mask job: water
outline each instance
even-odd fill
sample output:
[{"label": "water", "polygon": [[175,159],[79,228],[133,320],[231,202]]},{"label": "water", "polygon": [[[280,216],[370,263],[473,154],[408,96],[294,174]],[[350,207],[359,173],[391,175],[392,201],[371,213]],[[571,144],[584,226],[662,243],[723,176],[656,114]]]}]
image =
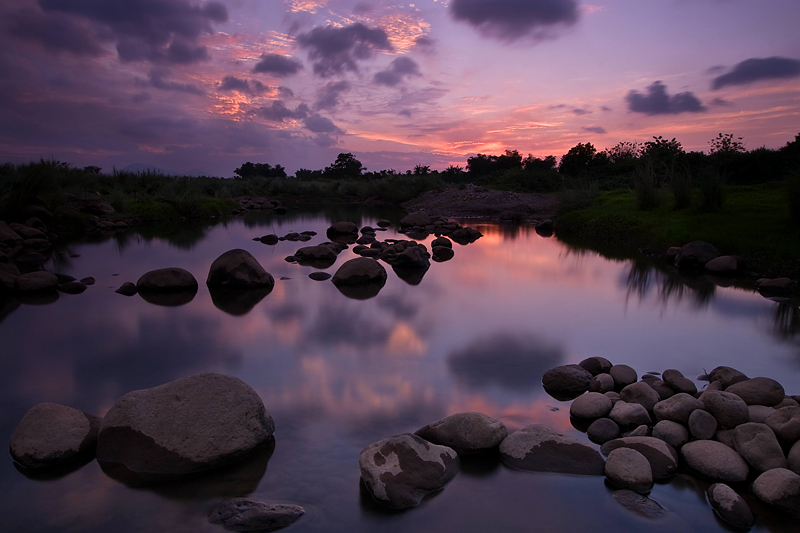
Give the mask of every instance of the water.
[{"label": "water", "polygon": [[[389,281],[377,297],[363,301],[346,298],[331,283],[308,280],[311,269],[283,261],[301,246],[323,242],[330,221],[346,218],[374,226],[379,214],[332,213],[271,217],[254,215],[224,224],[179,227],[74,245],[49,268],[98,281],[84,293],[46,304],[5,305],[0,331],[4,371],[0,377],[0,437],[6,442],[26,410],[38,402],[62,403],[102,416],[119,397],[131,390],[154,386],[192,373],[214,371],[240,377],[259,393],[276,423],[275,445],[246,464],[203,480],[173,486],[131,488],[103,473],[96,461],[56,480],[29,480],[15,469],[9,456],[0,466],[4,530],[40,532],[223,531],[207,522],[206,513],[225,496],[251,494],[261,500],[302,504],[307,514],[290,531],[694,531],[725,531],[705,501],[705,484],[683,474],[653,489],[651,496],[670,512],[656,522],[642,518],[618,506],[602,478],[514,472],[494,461],[465,463],[455,481],[411,511],[387,512],[361,491],[357,455],[368,444],[461,411],[479,411],[501,420],[513,431],[536,421],[586,440],[569,422],[568,404],[548,397],[540,386],[541,375],[549,368],[599,355],[643,372],[677,368],[690,378],[723,364],[781,381],[789,393],[800,393],[800,344],[795,336],[798,314],[752,292],[715,286],[704,280],[679,279],[631,261],[614,261],[539,236],[530,228],[471,223],[486,235],[471,246],[458,246],[453,261],[433,264],[419,285],[409,285],[389,270]],[[248,249],[277,280],[274,290],[244,315],[235,316],[215,306],[203,282],[213,259],[232,248]],[[178,307],[163,307],[113,293],[125,281],[136,281],[145,271],[170,266],[183,267],[194,274],[201,286],[193,301]],[[282,242],[272,248],[251,240],[262,234],[314,230],[320,234],[308,243]],[[757,531],[791,531],[797,526],[770,515],[760,518]],[[354,255],[346,249],[329,272]],[[388,230],[378,238],[404,237]]]}]

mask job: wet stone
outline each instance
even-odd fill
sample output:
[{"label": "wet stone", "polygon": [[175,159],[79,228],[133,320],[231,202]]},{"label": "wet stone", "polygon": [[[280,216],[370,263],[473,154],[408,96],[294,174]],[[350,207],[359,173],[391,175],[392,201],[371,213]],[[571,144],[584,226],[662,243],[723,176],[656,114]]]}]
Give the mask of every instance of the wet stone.
[{"label": "wet stone", "polygon": [[688,424],[689,430],[694,438],[700,440],[709,440],[713,438],[716,432],[718,424],[716,419],[711,414],[703,410],[699,409],[692,412],[689,418]]},{"label": "wet stone", "polygon": [[614,381],[610,374],[602,373],[592,377],[588,388],[589,392],[596,392],[603,393],[613,391],[615,386]]},{"label": "wet stone", "polygon": [[654,481],[651,467],[649,461],[639,452],[630,448],[619,448],[612,451],[608,456],[605,466],[605,475],[612,484],[622,489],[629,489],[641,494],[646,494],[652,489]]},{"label": "wet stone", "polygon": [[661,440],[667,443],[677,450],[689,441],[689,432],[686,427],[676,422],[668,420],[662,420],[655,425],[652,432],[652,436]]},{"label": "wet stone", "polygon": [[588,418],[588,419],[605,417],[612,409],[612,404],[611,400],[602,394],[597,392],[589,392],[580,396],[573,401],[570,407],[570,415],[576,418]]},{"label": "wet stone", "polygon": [[586,432],[589,439],[593,442],[599,444],[603,444],[611,440],[618,438],[620,434],[620,429],[617,423],[608,418],[601,418],[596,420],[588,427]]},{"label": "wet stone", "polygon": [[620,390],[626,386],[636,382],[638,380],[638,376],[635,370],[627,365],[622,364],[618,365],[614,365],[609,372],[614,380],[616,388]]},{"label": "wet stone", "polygon": [[604,461],[596,449],[574,438],[561,434],[546,426],[539,424],[533,424],[511,434],[503,440],[499,448],[502,461],[507,465],[521,470],[590,475],[603,475],[604,469]]},{"label": "wet stone", "polygon": [[750,528],[754,525],[754,518],[751,510],[743,498],[727,485],[722,483],[717,483],[710,486],[707,491],[709,502],[720,518],[736,528],[746,530]]},{"label": "wet stone", "polygon": [[210,523],[223,526],[228,531],[246,532],[267,531],[272,531],[289,526],[299,520],[304,513],[304,509],[298,505],[267,503],[252,499],[242,498],[231,498],[222,502],[211,510],[208,518]]}]

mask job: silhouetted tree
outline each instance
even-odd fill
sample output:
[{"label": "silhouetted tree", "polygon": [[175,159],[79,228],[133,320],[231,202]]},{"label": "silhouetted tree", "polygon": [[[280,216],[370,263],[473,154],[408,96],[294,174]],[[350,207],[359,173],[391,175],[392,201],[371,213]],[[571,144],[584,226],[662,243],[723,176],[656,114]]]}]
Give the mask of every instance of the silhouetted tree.
[{"label": "silhouetted tree", "polygon": [[340,153],[333,164],[325,168],[324,173],[325,177],[331,177],[339,179],[348,178],[354,178],[361,177],[362,172],[366,171],[361,162],[351,153]]},{"label": "silhouetted tree", "polygon": [[596,149],[592,144],[587,142],[586,144],[580,143],[569,150],[561,159],[558,170],[562,174],[573,176],[581,176],[587,174],[591,164],[597,153]]},{"label": "silhouetted tree", "polygon": [[557,162],[556,157],[552,155],[548,155],[542,159],[534,157],[532,154],[529,154],[523,161],[523,167],[525,171],[544,170],[552,170],[556,168]]},{"label": "silhouetted tree", "polygon": [[273,168],[270,164],[264,163],[255,163],[247,162],[240,167],[234,170],[234,173],[243,178],[264,177],[272,178],[270,177],[285,178],[287,175],[284,168],[280,165],[275,165]]}]

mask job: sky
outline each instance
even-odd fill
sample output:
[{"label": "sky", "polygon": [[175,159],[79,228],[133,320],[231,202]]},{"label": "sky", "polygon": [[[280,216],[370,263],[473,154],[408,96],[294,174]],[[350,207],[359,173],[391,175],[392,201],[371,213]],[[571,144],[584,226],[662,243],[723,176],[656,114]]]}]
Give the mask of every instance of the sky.
[{"label": "sky", "polygon": [[229,176],[244,162],[280,164],[293,174],[298,168],[319,169],[331,164],[339,153],[351,152],[370,170],[394,169],[402,172],[419,164],[442,170],[450,165],[465,166],[467,158],[477,153],[498,154],[509,148],[538,157],[562,155],[579,142],[590,142],[600,150],[624,141],[646,141],[657,135],[680,140],[685,149],[706,151],[719,132],[742,136],[746,148],[780,148],[800,133],[800,1],[791,0],[591,0],[417,0],[413,3],[345,0],[0,0],[0,161],[19,163],[51,158],[78,166],[99,165],[106,172],[135,164],[154,166],[171,172]]}]

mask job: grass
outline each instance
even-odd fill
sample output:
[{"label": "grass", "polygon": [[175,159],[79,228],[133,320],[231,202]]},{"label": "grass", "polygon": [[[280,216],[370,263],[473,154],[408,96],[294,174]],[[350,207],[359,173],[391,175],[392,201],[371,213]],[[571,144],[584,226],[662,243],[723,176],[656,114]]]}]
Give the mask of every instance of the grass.
[{"label": "grass", "polygon": [[712,211],[702,209],[702,192],[694,189],[692,207],[675,211],[674,200],[649,211],[638,210],[635,196],[629,189],[600,193],[591,207],[566,213],[559,218],[556,230],[559,237],[576,244],[587,244],[594,248],[615,251],[649,247],[660,250],[698,240],[711,242],[724,254],[739,255],[747,259],[748,269],[770,274],[800,276],[800,224],[791,220],[785,182],[771,182],[766,184],[743,186],[727,186],[724,205]]}]

